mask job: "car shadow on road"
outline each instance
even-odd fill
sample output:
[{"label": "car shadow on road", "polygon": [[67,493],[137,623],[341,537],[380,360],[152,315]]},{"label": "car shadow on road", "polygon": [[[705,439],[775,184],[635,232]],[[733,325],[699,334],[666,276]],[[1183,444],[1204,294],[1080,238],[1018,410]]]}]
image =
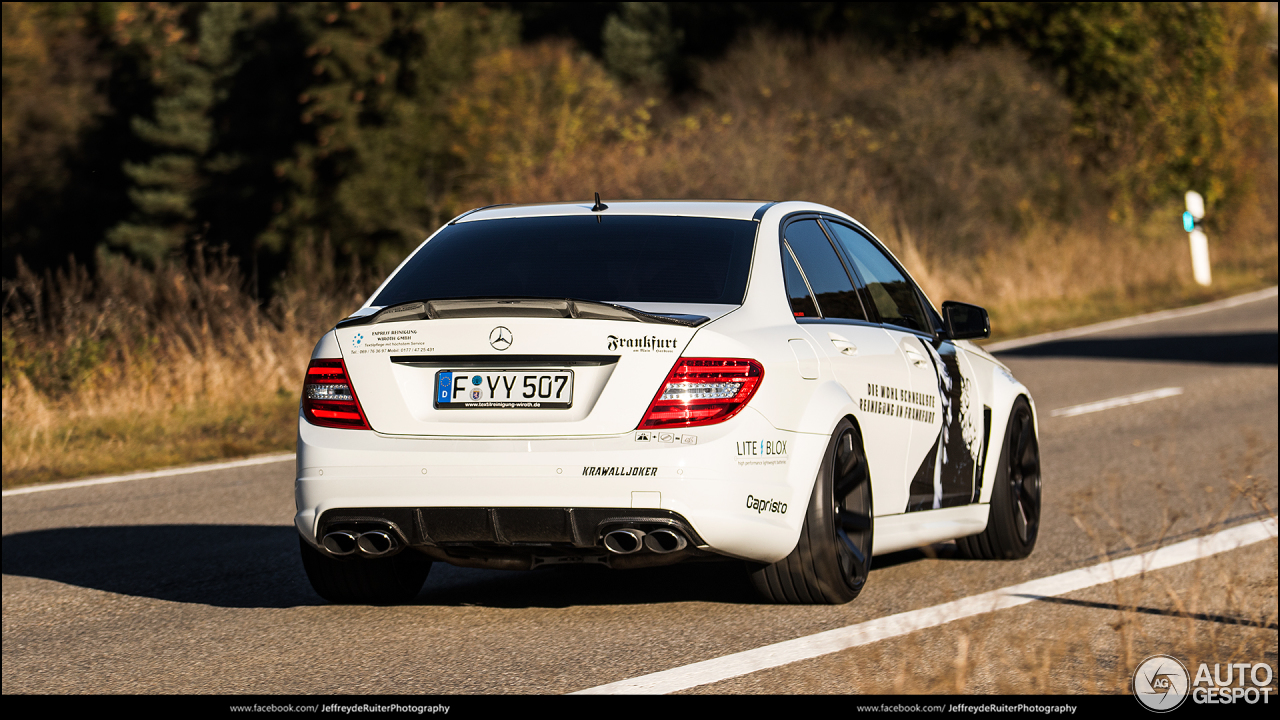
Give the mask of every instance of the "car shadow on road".
[{"label": "car shadow on road", "polygon": [[[44,579],[118,594],[176,602],[239,608],[281,608],[327,604],[311,588],[301,567],[296,530],[291,527],[244,525],[141,525],[49,529],[5,535],[2,544],[3,574]],[[422,605],[515,608],[691,602],[754,604],[760,602],[747,581],[743,562],[718,563],[687,563],[664,567],[615,571],[600,567],[552,567],[529,572],[469,569],[436,563],[415,603]]]},{"label": "car shadow on road", "polygon": [[1211,613],[1188,612],[1181,610],[1081,600],[1076,599],[1025,594],[1017,594],[1018,597],[1030,598],[1040,602],[1098,609],[1181,618],[1186,618],[1228,625],[1238,625],[1273,630],[1279,629],[1277,623],[1266,619],[1251,618]]},{"label": "car shadow on road", "polygon": [[872,564],[872,571],[882,570],[901,565],[930,560],[965,560],[959,556],[955,543],[938,543],[932,545],[889,553],[875,557]]},{"label": "car shadow on road", "polygon": [[[291,527],[244,525],[143,525],[46,529],[3,536],[2,559],[4,575],[38,578],[123,595],[231,608],[284,608],[327,604],[311,590],[300,563],[296,531]],[[703,602],[727,604],[757,604],[761,602],[748,582],[745,562],[687,562],[665,567],[625,570],[577,566],[549,567],[533,571],[479,570],[436,563],[414,604],[430,606],[472,606],[502,608],[555,607]],[[906,551],[877,558],[872,571],[937,556],[927,549]]]},{"label": "car shadow on road", "polygon": [[749,585],[744,564],[738,561],[685,563],[653,568],[614,570],[599,566],[567,566],[542,568],[531,572],[478,570],[435,563],[422,592],[415,601],[419,604],[441,606],[475,606],[503,608],[592,606],[705,602],[723,604],[759,604],[761,600]]},{"label": "car shadow on road", "polygon": [[1051,358],[1068,357],[1165,361],[1199,363],[1260,365],[1278,365],[1277,335],[1275,331],[1250,333],[1183,335],[1117,338],[1082,338],[1053,341],[999,352],[1000,357]]},{"label": "car shadow on road", "polygon": [[324,604],[310,589],[299,560],[296,531],[291,527],[244,525],[142,525],[46,529],[3,536],[3,574],[38,578],[114,593],[177,602],[241,608],[277,608]]}]

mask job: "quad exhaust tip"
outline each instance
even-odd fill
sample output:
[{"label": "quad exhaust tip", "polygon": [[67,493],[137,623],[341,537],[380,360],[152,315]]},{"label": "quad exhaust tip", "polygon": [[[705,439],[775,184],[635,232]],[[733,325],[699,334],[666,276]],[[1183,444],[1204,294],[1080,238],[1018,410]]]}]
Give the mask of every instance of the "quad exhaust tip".
[{"label": "quad exhaust tip", "polygon": [[326,534],[322,541],[323,547],[332,554],[340,556],[345,556],[354,553],[357,548],[358,540],[358,535],[349,531],[337,531]]},{"label": "quad exhaust tip", "polygon": [[396,542],[393,536],[386,531],[378,530],[361,533],[345,530],[326,533],[321,542],[322,546],[330,553],[336,556],[350,556],[358,550],[365,555],[372,557],[377,557],[385,555],[396,548]]},{"label": "quad exhaust tip", "polygon": [[366,532],[361,534],[357,542],[357,546],[364,554],[375,557],[384,555],[393,550],[395,546],[395,542],[391,535],[384,531],[379,530]]},{"label": "quad exhaust tip", "polygon": [[623,555],[635,553],[644,547],[646,533],[637,529],[626,528],[612,531],[604,535],[604,545],[610,552]]},{"label": "quad exhaust tip", "polygon": [[659,554],[666,554],[684,549],[688,544],[686,538],[680,533],[674,530],[662,528],[647,533],[633,528],[624,528],[611,531],[604,536],[604,545],[611,553],[623,555],[631,554],[646,548],[652,552]]},{"label": "quad exhaust tip", "polygon": [[667,529],[658,529],[647,534],[644,539],[644,545],[650,550],[659,554],[664,554],[681,550],[687,546],[687,541],[680,533]]}]

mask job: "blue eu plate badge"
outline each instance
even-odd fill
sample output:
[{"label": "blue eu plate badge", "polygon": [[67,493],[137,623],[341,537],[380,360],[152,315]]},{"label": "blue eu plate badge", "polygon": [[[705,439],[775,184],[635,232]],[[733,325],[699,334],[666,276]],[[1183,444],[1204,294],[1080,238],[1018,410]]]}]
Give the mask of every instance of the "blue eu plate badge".
[{"label": "blue eu plate badge", "polygon": [[447,403],[451,400],[452,380],[453,372],[439,372],[438,391],[438,402],[443,403]]}]

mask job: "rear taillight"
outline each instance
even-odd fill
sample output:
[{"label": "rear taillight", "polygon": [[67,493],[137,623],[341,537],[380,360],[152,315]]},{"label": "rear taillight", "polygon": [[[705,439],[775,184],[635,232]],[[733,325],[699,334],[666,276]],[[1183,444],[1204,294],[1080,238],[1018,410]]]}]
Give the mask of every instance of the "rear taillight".
[{"label": "rear taillight", "polygon": [[714,424],[730,419],[744,407],[758,389],[763,377],[763,368],[759,362],[746,359],[716,358],[681,358],[671,370],[641,421],[639,428],[688,427]]},{"label": "rear taillight", "polygon": [[306,419],[312,424],[325,427],[355,429],[370,429],[348,376],[344,362],[340,359],[313,359],[308,367],[302,394],[302,406]]}]

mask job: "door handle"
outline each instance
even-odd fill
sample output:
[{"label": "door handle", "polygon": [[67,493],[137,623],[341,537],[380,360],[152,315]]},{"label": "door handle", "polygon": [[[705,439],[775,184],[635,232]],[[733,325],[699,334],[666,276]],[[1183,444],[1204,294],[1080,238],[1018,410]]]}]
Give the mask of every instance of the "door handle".
[{"label": "door handle", "polygon": [[850,342],[843,336],[833,332],[828,332],[829,339],[838,350],[842,354],[850,356],[855,355],[858,351],[857,346]]},{"label": "door handle", "polygon": [[928,363],[927,359],[923,356],[911,350],[906,350],[905,354],[910,362],[917,367],[925,367]]}]

